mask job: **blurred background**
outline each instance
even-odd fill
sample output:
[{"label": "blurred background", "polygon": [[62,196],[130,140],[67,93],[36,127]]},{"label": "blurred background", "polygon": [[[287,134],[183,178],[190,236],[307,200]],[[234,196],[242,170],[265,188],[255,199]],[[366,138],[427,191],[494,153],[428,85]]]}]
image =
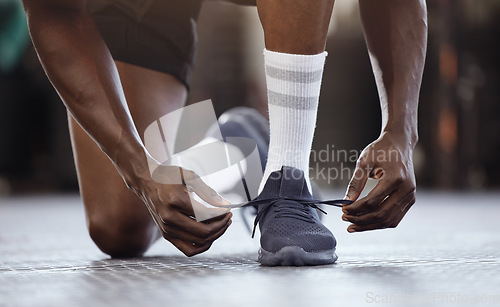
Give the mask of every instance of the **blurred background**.
[{"label": "blurred background", "polygon": [[[488,190],[500,188],[500,119],[500,0],[429,0],[429,44],[419,109],[419,126],[420,140],[415,152],[415,165],[419,187],[437,190]],[[0,195],[36,193],[51,193],[76,192],[78,188],[69,139],[65,108],[44,74],[31,44],[26,26],[26,18],[19,0],[0,0]],[[356,0],[336,0],[327,46],[328,55],[325,69],[314,148],[317,152],[323,150],[359,151],[378,137],[381,123],[378,97],[364,40]],[[263,35],[255,8],[207,1],[203,7],[198,23],[199,47],[189,104],[211,98],[218,114],[232,107],[242,105],[254,107],[266,115],[266,97],[263,64]],[[312,164],[319,168],[353,169],[355,162],[330,160]],[[345,187],[349,178],[343,176],[336,181],[319,183],[338,188]]]}]

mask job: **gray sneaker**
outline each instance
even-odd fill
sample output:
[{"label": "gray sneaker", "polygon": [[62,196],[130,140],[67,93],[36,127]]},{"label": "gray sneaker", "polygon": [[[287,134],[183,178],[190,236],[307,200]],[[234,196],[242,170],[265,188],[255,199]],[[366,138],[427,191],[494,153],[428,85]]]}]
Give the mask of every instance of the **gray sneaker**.
[{"label": "gray sneaker", "polygon": [[261,247],[258,260],[262,265],[271,266],[289,266],[318,265],[334,263],[338,257],[335,253],[336,241],[333,235],[321,222],[318,216],[317,210],[327,214],[317,206],[321,204],[333,205],[339,207],[352,202],[345,200],[322,201],[313,199],[309,191],[302,171],[292,167],[283,166],[281,170],[273,172],[269,177],[263,190],[258,197],[249,202],[246,206],[256,206],[257,210],[252,237],[258,223],[261,234]]}]

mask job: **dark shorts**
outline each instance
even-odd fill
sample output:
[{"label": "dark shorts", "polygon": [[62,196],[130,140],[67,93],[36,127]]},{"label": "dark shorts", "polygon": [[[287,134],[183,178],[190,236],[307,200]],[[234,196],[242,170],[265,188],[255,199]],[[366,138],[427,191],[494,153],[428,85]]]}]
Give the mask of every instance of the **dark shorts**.
[{"label": "dark shorts", "polygon": [[[100,32],[114,59],[120,61],[170,74],[176,77],[189,88],[196,50],[197,37],[196,32],[196,23],[203,0],[89,0],[89,9]],[[238,4],[255,4],[255,0],[229,0]]]}]

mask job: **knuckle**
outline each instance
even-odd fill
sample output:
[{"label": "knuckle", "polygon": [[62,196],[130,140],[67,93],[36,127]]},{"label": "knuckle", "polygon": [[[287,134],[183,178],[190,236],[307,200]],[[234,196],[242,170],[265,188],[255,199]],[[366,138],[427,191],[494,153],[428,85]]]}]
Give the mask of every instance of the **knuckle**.
[{"label": "knuckle", "polygon": [[170,240],[176,236],[175,233],[176,232],[171,230],[167,227],[165,225],[161,231],[162,235],[165,239]]},{"label": "knuckle", "polygon": [[358,223],[359,221],[359,217],[355,216],[350,216],[349,215],[348,220],[353,223]]},{"label": "knuckle", "polygon": [[379,211],[374,214],[374,220],[378,222],[383,221],[384,221],[386,217],[386,213],[382,211]]},{"label": "knuckle", "polygon": [[358,191],[359,187],[359,183],[355,180],[354,179],[350,181],[348,188],[349,191]]},{"label": "knuckle", "polygon": [[412,187],[407,194],[408,195],[401,200],[401,201],[405,208],[408,206],[412,206],[416,201],[416,189],[413,187]]},{"label": "knuckle", "polygon": [[210,248],[212,244],[211,242],[207,244],[202,248],[201,249],[198,253],[202,253],[210,249]]},{"label": "knuckle", "polygon": [[411,205],[415,204],[416,200],[416,196],[414,192],[411,196],[409,201],[408,204],[408,205],[412,206]]},{"label": "knuckle", "polygon": [[416,198],[414,197],[410,200],[409,205],[412,206],[416,203]]},{"label": "knuckle", "polygon": [[365,204],[368,208],[373,209],[377,207],[381,203],[374,198],[370,198],[365,201]]},{"label": "knuckle", "polygon": [[203,227],[200,233],[203,238],[203,239],[207,239],[212,233],[213,232],[212,227],[208,226],[204,227]]},{"label": "knuckle", "polygon": [[368,165],[368,161],[366,157],[364,156],[360,157],[357,161],[356,166],[357,168],[362,170],[366,168]]},{"label": "knuckle", "polygon": [[164,209],[159,212],[160,219],[161,218],[162,223],[167,223],[172,220],[172,212],[171,214],[170,210]]},{"label": "knuckle", "polygon": [[210,238],[206,237],[202,238],[197,238],[196,242],[195,243],[200,246],[203,246],[211,242]]},{"label": "knuckle", "polygon": [[402,174],[398,174],[393,177],[393,183],[396,185],[402,185],[400,184],[404,183],[404,179],[405,179]]},{"label": "knuckle", "polygon": [[413,199],[415,199],[416,193],[416,188],[415,184],[412,184],[409,189],[409,193],[407,193],[413,197]]},{"label": "knuckle", "polygon": [[208,235],[209,237],[215,234],[216,234],[219,229],[216,225],[213,225],[209,227],[209,235]]}]

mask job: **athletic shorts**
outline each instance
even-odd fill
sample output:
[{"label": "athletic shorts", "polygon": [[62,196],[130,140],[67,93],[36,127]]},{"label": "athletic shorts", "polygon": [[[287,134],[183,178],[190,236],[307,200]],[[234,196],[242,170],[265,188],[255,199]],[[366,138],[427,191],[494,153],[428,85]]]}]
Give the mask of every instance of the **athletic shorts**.
[{"label": "athletic shorts", "polygon": [[[173,75],[189,88],[196,50],[197,37],[196,32],[196,23],[203,0],[89,0],[89,10],[96,24],[114,59],[120,61]],[[255,5],[255,0],[228,0],[238,4]]]}]

